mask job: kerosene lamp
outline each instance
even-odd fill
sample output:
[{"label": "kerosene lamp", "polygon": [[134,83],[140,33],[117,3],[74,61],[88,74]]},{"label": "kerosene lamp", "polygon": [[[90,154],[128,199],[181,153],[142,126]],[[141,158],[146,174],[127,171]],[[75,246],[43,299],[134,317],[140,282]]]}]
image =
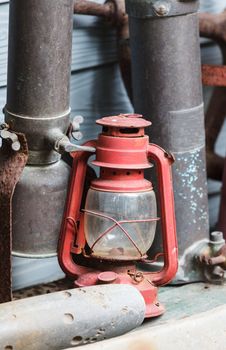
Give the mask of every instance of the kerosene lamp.
[{"label": "kerosene lamp", "polygon": [[[96,121],[102,127],[102,131],[97,140],[89,141],[83,145],[95,148],[95,160],[91,162],[100,168],[100,176],[92,181],[86,197],[85,208],[81,208],[81,202],[86,174],[87,163],[92,153],[85,151],[71,153],[73,160],[72,174],[60,237],[58,255],[60,264],[65,273],[75,279],[75,286],[80,287],[107,283],[130,284],[137,288],[143,296],[146,303],[146,317],[158,316],[164,312],[164,307],[157,301],[157,286],[166,284],[173,278],[177,270],[177,246],[171,168],[174,157],[155,144],[149,144],[149,138],[143,130],[152,124],[140,115],[134,114],[120,114],[122,115],[105,117]],[[147,253],[153,242],[155,236],[156,224],[161,218],[163,249],[154,260],[162,255],[164,262],[163,268],[156,272],[141,271],[136,264],[141,262],[150,266],[152,261],[147,259]],[[144,178],[144,170],[152,167],[151,160],[156,163],[161,212],[160,218],[157,217],[157,207],[155,194],[151,182]]]}]

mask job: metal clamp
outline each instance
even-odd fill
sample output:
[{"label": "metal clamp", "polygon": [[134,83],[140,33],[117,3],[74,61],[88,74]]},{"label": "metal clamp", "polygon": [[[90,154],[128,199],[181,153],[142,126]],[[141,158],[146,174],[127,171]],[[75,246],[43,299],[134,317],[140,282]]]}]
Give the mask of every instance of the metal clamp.
[{"label": "metal clamp", "polygon": [[2,140],[7,140],[11,141],[11,147],[13,151],[19,151],[21,147],[21,145],[16,134],[11,131],[9,131],[9,125],[5,123],[4,123],[0,125],[0,149],[2,146]]},{"label": "metal clamp", "polygon": [[132,17],[142,18],[159,17],[166,17],[183,15],[191,13],[194,13],[198,11],[199,3],[197,0],[126,0],[126,5],[127,13]]}]

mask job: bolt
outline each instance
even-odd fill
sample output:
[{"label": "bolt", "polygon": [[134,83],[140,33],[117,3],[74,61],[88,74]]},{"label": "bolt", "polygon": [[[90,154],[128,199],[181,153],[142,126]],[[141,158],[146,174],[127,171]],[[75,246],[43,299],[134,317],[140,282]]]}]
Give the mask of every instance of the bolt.
[{"label": "bolt", "polygon": [[217,231],[213,231],[215,232],[211,232],[210,235],[210,239],[212,242],[216,242],[223,241],[223,232]]},{"label": "bolt", "polygon": [[158,1],[154,4],[153,5],[153,9],[157,16],[165,16],[169,13],[170,9],[170,4],[168,2],[164,1]]}]

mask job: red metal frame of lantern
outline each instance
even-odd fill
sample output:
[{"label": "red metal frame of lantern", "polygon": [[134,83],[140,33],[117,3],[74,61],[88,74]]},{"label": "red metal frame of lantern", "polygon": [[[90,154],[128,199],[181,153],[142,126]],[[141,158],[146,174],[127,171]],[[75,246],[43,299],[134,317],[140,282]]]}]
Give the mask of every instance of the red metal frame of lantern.
[{"label": "red metal frame of lantern", "polygon": [[[153,218],[141,220],[128,220],[118,221],[106,214],[87,210],[80,210],[87,165],[88,160],[93,153],[84,151],[71,153],[73,164],[71,179],[59,242],[58,257],[61,267],[66,274],[75,279],[75,286],[80,287],[106,283],[130,284],[137,288],[144,298],[146,305],[146,317],[154,317],[160,315],[164,312],[164,306],[157,301],[157,286],[164,285],[171,281],[177,272],[178,261],[175,217],[173,191],[171,173],[171,166],[174,159],[171,155],[155,144],[149,144],[149,138],[144,132],[144,128],[151,125],[151,122],[147,121],[137,114],[122,114],[118,116],[106,117],[96,121],[104,129],[97,140],[87,142],[84,146],[91,146],[96,148],[96,158],[92,163],[101,168],[99,178],[92,181],[91,188],[100,191],[124,193],[132,193],[152,190],[152,183],[144,178],[144,169],[152,167],[148,160],[154,160],[157,167],[158,182],[161,210],[163,252],[159,253],[156,259],[160,256],[164,256],[164,266],[160,271],[154,272],[137,271],[135,260],[145,262],[146,258],[131,237],[129,232],[122,225],[128,223],[156,221],[160,218]],[[119,228],[136,249],[141,258],[128,261],[122,261],[95,256],[93,252],[95,245],[115,228]],[[110,224],[108,229],[100,233],[99,237],[87,251],[87,243],[84,230],[84,213],[109,220]]]}]

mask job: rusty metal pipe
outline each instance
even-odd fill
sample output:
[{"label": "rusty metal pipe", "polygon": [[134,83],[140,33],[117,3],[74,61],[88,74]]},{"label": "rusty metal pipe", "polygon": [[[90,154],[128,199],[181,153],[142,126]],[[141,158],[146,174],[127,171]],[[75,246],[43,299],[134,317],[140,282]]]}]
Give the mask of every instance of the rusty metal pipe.
[{"label": "rusty metal pipe", "polygon": [[117,27],[123,26],[125,15],[126,17],[125,10],[124,0],[108,0],[103,4],[99,4],[95,2],[91,1],[83,0],[78,0],[74,2],[74,13],[76,14],[85,15],[89,15],[98,16],[103,18],[108,22],[112,24]]},{"label": "rusty metal pipe", "polygon": [[115,7],[112,0],[104,4],[100,4],[92,1],[82,0],[78,0],[74,2],[74,14],[89,15],[104,17],[106,19],[111,19],[115,14]]}]

